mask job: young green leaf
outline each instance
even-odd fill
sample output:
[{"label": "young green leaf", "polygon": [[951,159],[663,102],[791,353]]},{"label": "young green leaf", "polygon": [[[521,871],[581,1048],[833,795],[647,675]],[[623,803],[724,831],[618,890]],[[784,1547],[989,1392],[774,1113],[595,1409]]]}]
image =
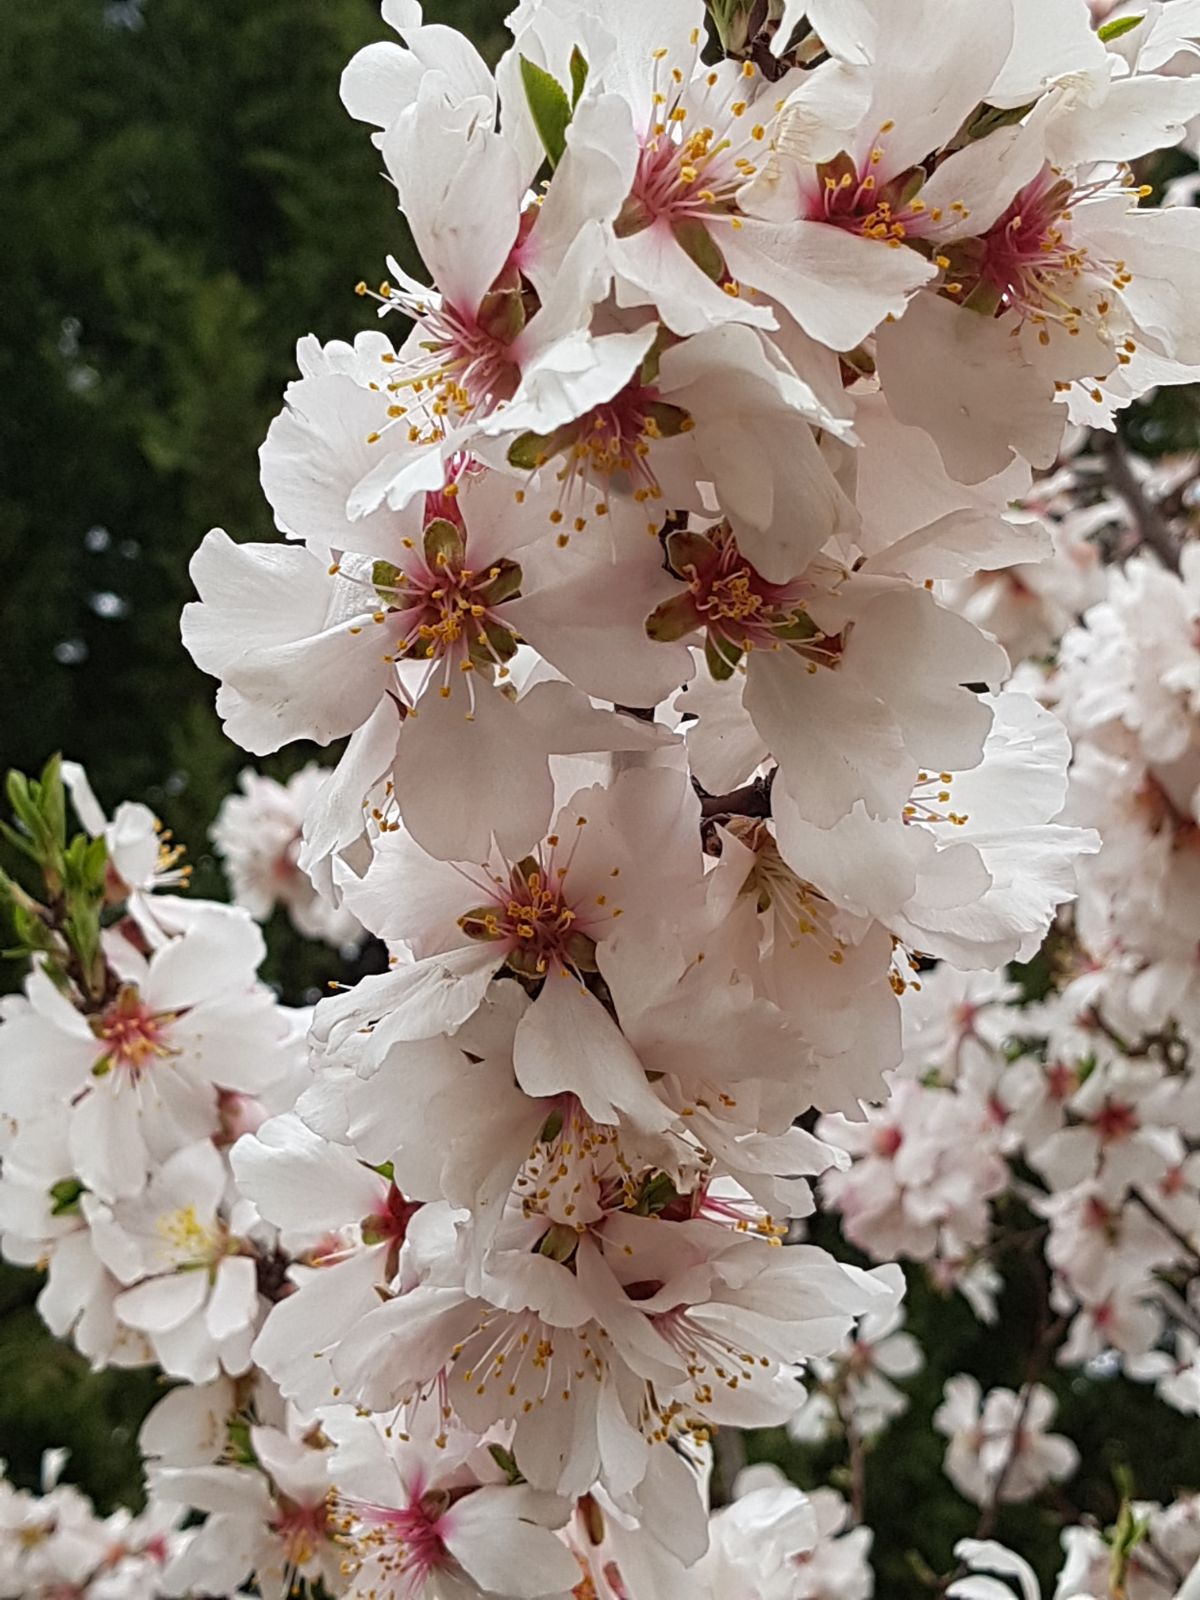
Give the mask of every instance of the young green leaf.
[{"label": "young green leaf", "polygon": [[562,87],[554,77],[522,54],[520,60],[521,77],[534,126],[541,140],[552,169],[557,166],[565,150],[566,131],[572,117],[572,105]]},{"label": "young green leaf", "polygon": [[1139,26],[1145,19],[1145,13],[1140,14],[1132,14],[1114,18],[1102,24],[1098,31],[1098,36],[1100,40],[1106,43],[1121,37]]}]

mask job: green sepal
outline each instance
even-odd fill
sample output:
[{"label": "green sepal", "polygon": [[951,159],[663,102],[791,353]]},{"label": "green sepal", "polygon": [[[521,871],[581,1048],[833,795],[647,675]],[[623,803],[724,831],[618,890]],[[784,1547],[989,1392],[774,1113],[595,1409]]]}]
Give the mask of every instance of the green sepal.
[{"label": "green sepal", "polygon": [[500,345],[508,345],[522,332],[526,321],[526,307],[521,289],[518,285],[490,289],[480,303],[477,314],[477,321],[480,328]]},{"label": "green sepal", "polygon": [[799,610],[793,613],[788,621],[776,625],[771,629],[775,637],[786,642],[804,642],[821,636],[821,631],[806,611]]},{"label": "green sepal", "polygon": [[477,587],[476,592],[480,601],[489,606],[498,605],[519,595],[523,579],[522,569],[518,564],[504,557],[492,565],[488,580]]},{"label": "green sepal", "polygon": [[572,87],[572,109],[577,106],[587,80],[589,64],[577,45],[572,48],[569,64],[569,69]]},{"label": "green sepal", "polygon": [[578,436],[580,424],[573,422],[549,434],[543,435],[532,432],[522,434],[509,445],[506,458],[510,465],[521,470],[532,471],[542,466],[561,450],[573,443]]},{"label": "green sepal", "polygon": [[732,659],[719,648],[712,635],[706,635],[704,651],[706,662],[711,676],[718,681],[726,681],[732,677],[737,665],[741,658],[742,652],[727,644],[724,649],[732,654]]},{"label": "green sepal", "polygon": [[378,597],[384,604],[395,604],[402,587],[402,579],[404,575],[401,568],[385,560],[377,560],[373,563],[371,581]]},{"label": "green sepal", "polygon": [[493,904],[470,909],[457,919],[457,924],[467,937],[478,942],[494,942],[504,936],[496,924],[496,909]]},{"label": "green sepal", "polygon": [[563,944],[564,953],[569,963],[576,971],[594,973],[599,971],[596,955],[596,942],[585,934],[579,931],[569,933]]},{"label": "green sepal", "polygon": [[672,235],[688,257],[708,278],[717,283],[723,282],[729,275],[721,252],[704,223],[699,218],[690,218],[672,225]]},{"label": "green sepal", "polygon": [[498,1444],[493,1443],[488,1445],[488,1451],[496,1465],[504,1475],[509,1485],[523,1485],[526,1481],[517,1465],[513,1453]]},{"label": "green sepal", "polygon": [[634,1214],[642,1216],[656,1215],[679,1199],[679,1195],[669,1175],[663,1172],[657,1172],[644,1183],[633,1208]]},{"label": "green sepal", "polygon": [[567,1263],[577,1251],[579,1236],[574,1229],[562,1223],[553,1223],[537,1244],[536,1253],[563,1264]]},{"label": "green sepal", "polygon": [[424,529],[423,544],[425,559],[430,567],[436,569],[451,565],[461,566],[466,550],[465,536],[457,525],[445,518],[435,518]]},{"label": "green sepal", "polygon": [[226,1459],[236,1465],[254,1466],[258,1464],[258,1458],[253,1447],[250,1423],[245,1418],[235,1417],[228,1422],[226,1432]]},{"label": "green sepal", "polygon": [[666,554],[672,570],[681,577],[686,577],[691,573],[696,573],[716,559],[717,547],[707,534],[684,528],[673,530],[666,538]]},{"label": "green sepal", "polygon": [[650,613],[645,622],[645,630],[648,637],[657,642],[675,642],[696,631],[701,624],[693,596],[689,588],[661,603]]},{"label": "green sepal", "polygon": [[662,401],[653,401],[645,407],[645,415],[653,421],[660,435],[665,438],[675,437],[687,430],[691,424],[690,414],[685,408]]},{"label": "green sepal", "polygon": [[520,643],[513,631],[502,623],[486,618],[480,620],[472,618],[466,625],[475,630],[470,640],[468,651],[471,661],[478,667],[487,667],[508,662],[516,653]]}]

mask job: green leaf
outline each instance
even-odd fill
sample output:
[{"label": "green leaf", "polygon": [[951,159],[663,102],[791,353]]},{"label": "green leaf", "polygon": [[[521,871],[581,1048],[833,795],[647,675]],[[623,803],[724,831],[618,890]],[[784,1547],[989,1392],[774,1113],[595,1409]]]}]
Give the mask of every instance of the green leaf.
[{"label": "green leaf", "polygon": [[5,839],[15,848],[36,862],[40,859],[38,850],[27,835],[15,829],[5,822],[0,821],[0,835]]},{"label": "green leaf", "polygon": [[566,132],[572,116],[572,105],[562,87],[554,77],[522,54],[519,59],[522,80],[533,123],[542,143],[552,169],[557,166],[565,150]]},{"label": "green leaf", "polygon": [[39,785],[39,809],[49,837],[60,851],[66,842],[66,826],[65,793],[61,773],[62,757],[56,753],[49,758],[43,770]]},{"label": "green leaf", "polygon": [[569,65],[572,87],[572,109],[577,106],[587,79],[589,67],[586,59],[576,45],[572,50]]},{"label": "green leaf", "polygon": [[1121,37],[1139,26],[1145,19],[1145,13],[1128,15],[1112,19],[1101,26],[1098,30],[1098,36],[1101,41],[1106,43]]}]

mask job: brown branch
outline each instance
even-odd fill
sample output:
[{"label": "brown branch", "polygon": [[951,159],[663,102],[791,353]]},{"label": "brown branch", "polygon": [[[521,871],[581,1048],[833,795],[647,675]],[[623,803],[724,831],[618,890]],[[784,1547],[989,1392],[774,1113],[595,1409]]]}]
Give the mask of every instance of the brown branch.
[{"label": "brown branch", "polygon": [[1178,573],[1180,569],[1180,554],[1179,543],[1167,520],[1158,507],[1149,497],[1133,469],[1124,442],[1119,433],[1099,433],[1099,452],[1104,462],[1110,485],[1125,503],[1132,517],[1140,545],[1152,550],[1168,570]]},{"label": "brown branch", "polygon": [[843,1419],[850,1471],[850,1509],[849,1526],[858,1527],[864,1523],[866,1510],[866,1452],[863,1439],[852,1419]]},{"label": "brown branch", "polygon": [[748,784],[722,795],[701,795],[701,816],[709,820],[720,817],[737,815],[761,818],[771,817],[771,792],[774,775],[774,768],[771,773]]}]

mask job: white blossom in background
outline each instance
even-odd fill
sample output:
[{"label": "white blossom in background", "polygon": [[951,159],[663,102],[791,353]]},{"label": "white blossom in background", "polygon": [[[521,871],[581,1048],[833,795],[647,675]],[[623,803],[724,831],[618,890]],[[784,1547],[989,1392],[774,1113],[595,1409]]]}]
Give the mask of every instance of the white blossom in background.
[{"label": "white blossom in background", "polygon": [[1048,1483],[1065,1481],[1079,1465],[1079,1453],[1069,1439],[1046,1431],[1055,1414],[1056,1400],[1045,1386],[1037,1384],[1021,1394],[997,1387],[983,1396],[977,1381],[963,1374],[948,1380],[943,1401],[933,1416],[933,1427],[950,1439],[943,1468],[960,1493],[980,1506],[994,1499],[1002,1503],[1029,1499]]},{"label": "white blossom in background", "polygon": [[304,817],[327,774],[324,769],[312,762],[295,773],[285,784],[247,768],[239,775],[240,793],[225,797],[210,834],[230,880],[234,900],[260,922],[267,920],[277,905],[281,905],[300,934],[339,946],[356,943],[362,932],[354,917],[322,896],[298,864]]}]

